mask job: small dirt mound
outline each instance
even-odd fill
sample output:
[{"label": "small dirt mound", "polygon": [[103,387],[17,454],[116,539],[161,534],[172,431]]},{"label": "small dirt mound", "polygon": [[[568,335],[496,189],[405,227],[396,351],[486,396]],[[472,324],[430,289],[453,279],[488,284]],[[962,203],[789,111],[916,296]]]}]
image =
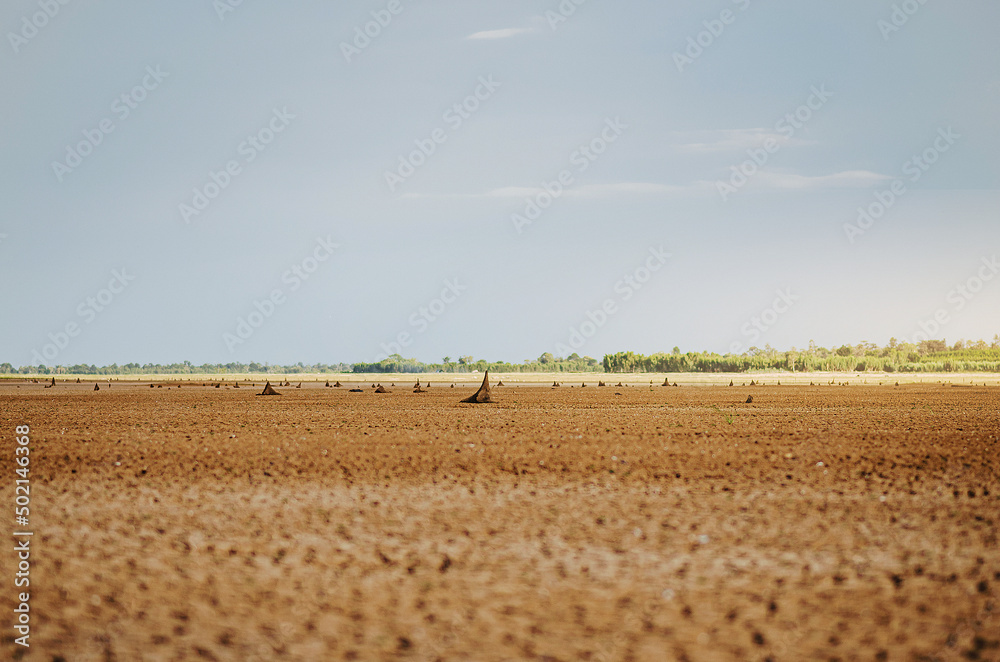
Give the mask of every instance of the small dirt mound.
[{"label": "small dirt mound", "polygon": [[342,386],[342,384],[338,381],[336,381],[334,385],[335,388],[338,388]]},{"label": "small dirt mound", "polygon": [[666,386],[670,386],[670,384],[668,378],[665,378],[663,384],[660,386],[668,387]]},{"label": "small dirt mound", "polygon": [[604,387],[606,386],[605,382],[599,380],[598,387]]},{"label": "small dirt mound", "polygon": [[265,385],[263,391],[258,395],[282,395],[272,387],[268,381]]},{"label": "small dirt mound", "polygon": [[464,403],[489,403],[493,402],[489,380],[489,375],[487,370],[482,384],[475,394],[461,401]]},{"label": "small dirt mound", "polygon": [[753,398],[752,396],[748,396],[745,402],[745,403],[749,403],[748,404],[753,402]]},{"label": "small dirt mound", "polygon": [[388,393],[391,391],[389,391],[384,387],[380,385],[378,385],[375,389],[374,393]]}]

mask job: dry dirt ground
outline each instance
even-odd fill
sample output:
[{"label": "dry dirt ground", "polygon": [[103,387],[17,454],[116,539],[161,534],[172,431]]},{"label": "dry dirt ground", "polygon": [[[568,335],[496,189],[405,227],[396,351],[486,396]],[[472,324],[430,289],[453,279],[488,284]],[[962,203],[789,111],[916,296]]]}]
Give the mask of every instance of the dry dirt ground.
[{"label": "dry dirt ground", "polygon": [[32,633],[28,652],[13,643],[14,553],[3,545],[0,658],[34,660],[594,660],[1000,660],[1000,458],[1000,387],[929,385],[769,386],[597,387],[502,387],[496,404],[459,404],[472,390],[435,384],[427,393],[413,393],[411,382],[398,382],[386,395],[313,385],[280,388],[281,397],[257,397],[259,389],[133,385],[0,385],[0,448],[4,466],[0,503],[13,510],[14,427],[31,425]]}]

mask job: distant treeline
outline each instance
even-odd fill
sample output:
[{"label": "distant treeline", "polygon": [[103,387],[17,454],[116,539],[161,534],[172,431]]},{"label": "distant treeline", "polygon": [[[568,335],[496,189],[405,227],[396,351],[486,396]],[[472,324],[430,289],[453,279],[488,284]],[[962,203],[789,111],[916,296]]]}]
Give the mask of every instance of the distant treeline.
[{"label": "distant treeline", "polygon": [[566,358],[555,357],[550,353],[546,353],[534,360],[526,360],[521,363],[510,363],[502,361],[490,362],[482,359],[478,360],[471,356],[462,357],[456,362],[451,361],[450,357],[445,357],[440,364],[429,364],[395,355],[376,363],[362,363],[354,364],[352,369],[353,373],[399,373],[444,372],[460,373],[476,371],[483,372],[487,370],[504,373],[533,372],[603,372],[603,367],[597,359],[589,357],[581,357],[575,353]]},{"label": "distant treeline", "polygon": [[959,341],[949,347],[944,340],[928,340],[917,344],[898,343],[892,338],[886,348],[867,342],[830,349],[818,347],[812,341],[808,348],[779,351],[767,345],[764,349],[753,347],[741,355],[704,352],[681,352],[676,346],[672,352],[647,355],[626,352],[605,355],[601,363],[595,358],[574,354],[562,359],[548,352],[533,360],[526,360],[521,363],[493,362],[468,356],[453,361],[445,356],[441,363],[425,363],[396,354],[376,363],[357,363],[276,365],[238,362],[194,365],[189,362],[169,364],[137,364],[99,366],[82,364],[66,366],[23,366],[15,369],[10,363],[0,364],[0,374],[77,374],[100,375],[182,374],[263,374],[286,375],[314,373],[462,373],[490,371],[502,373],[535,372],[593,372],[626,373],[789,371],[799,372],[822,371],[860,372],[865,371],[898,372],[1000,372],[1000,334],[990,343],[983,341]]},{"label": "distant treeline", "polygon": [[983,341],[960,341],[950,348],[943,340],[922,341],[918,344],[896,343],[893,338],[885,348],[866,341],[853,346],[845,345],[832,350],[810,344],[809,348],[802,350],[779,351],[767,346],[763,349],[755,347],[740,355],[695,352],[681,353],[677,347],[670,353],[659,353],[648,356],[625,351],[604,356],[603,371],[611,373],[726,372],[772,371],[809,372],[818,371],[867,372],[1000,372],[1000,338],[995,337],[991,345]]},{"label": "distant treeline", "polygon": [[489,370],[497,372],[602,372],[603,368],[597,359],[572,355],[568,358],[556,358],[551,354],[544,354],[538,359],[521,363],[490,362],[467,356],[454,361],[447,357],[440,363],[424,363],[397,355],[393,355],[377,363],[304,364],[284,365],[233,362],[227,363],[208,363],[197,365],[187,362],[170,364],[132,363],[121,365],[98,366],[82,364],[63,366],[24,366],[15,369],[10,363],[0,364],[0,374],[46,374],[125,375],[162,374],[180,375],[189,374],[248,374],[279,375],[341,373],[432,373],[436,372],[465,373]]},{"label": "distant treeline", "polygon": [[131,363],[120,365],[99,366],[83,364],[63,366],[26,366],[14,368],[8,363],[0,364],[0,374],[26,374],[30,373],[49,374],[133,375],[156,374],[275,374],[316,373],[342,373],[351,371],[351,364],[320,364],[306,365],[299,363],[289,366],[232,362],[223,364],[219,363],[206,363],[198,366],[186,361],[182,363],[164,364],[145,364]]}]

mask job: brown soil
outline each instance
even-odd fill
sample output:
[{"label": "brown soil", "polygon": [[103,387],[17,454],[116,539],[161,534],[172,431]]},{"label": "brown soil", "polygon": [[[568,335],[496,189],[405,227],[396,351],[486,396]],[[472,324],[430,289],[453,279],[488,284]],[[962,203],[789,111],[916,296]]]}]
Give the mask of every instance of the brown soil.
[{"label": "brown soil", "polygon": [[[42,384],[0,385],[0,420],[5,471],[0,503],[13,508],[13,426],[31,424],[32,541],[30,660],[799,660],[1000,660],[1000,459],[1000,388],[938,386],[755,386],[751,405],[747,387],[503,388],[493,404],[460,404],[471,388],[378,394],[325,388],[320,381],[275,398],[199,385],[158,389],[122,383],[95,393],[87,384],[45,390]],[[14,556],[5,545],[0,611],[12,622]],[[3,625],[0,659],[22,654]]]}]

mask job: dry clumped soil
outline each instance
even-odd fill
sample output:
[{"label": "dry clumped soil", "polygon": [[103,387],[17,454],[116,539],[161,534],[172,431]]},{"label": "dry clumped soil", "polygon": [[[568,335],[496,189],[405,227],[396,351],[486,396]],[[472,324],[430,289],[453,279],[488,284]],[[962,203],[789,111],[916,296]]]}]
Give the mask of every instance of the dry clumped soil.
[{"label": "dry clumped soil", "polygon": [[[91,384],[0,385],[3,458],[13,458],[13,427],[30,423],[32,434],[32,646],[24,660],[692,660],[1000,660],[1000,479],[1000,388],[943,385],[563,388],[493,386],[493,404],[461,404],[474,389],[435,386],[417,394],[404,378],[385,394],[326,388],[320,383],[279,389],[281,397],[258,397],[256,388],[115,384],[93,392]],[[4,626],[0,658],[18,659],[24,652]],[[10,587],[0,594],[0,610],[11,619],[14,595]],[[13,502],[13,478],[0,485],[4,504]],[[15,559],[9,551],[2,555],[6,582]]]}]

